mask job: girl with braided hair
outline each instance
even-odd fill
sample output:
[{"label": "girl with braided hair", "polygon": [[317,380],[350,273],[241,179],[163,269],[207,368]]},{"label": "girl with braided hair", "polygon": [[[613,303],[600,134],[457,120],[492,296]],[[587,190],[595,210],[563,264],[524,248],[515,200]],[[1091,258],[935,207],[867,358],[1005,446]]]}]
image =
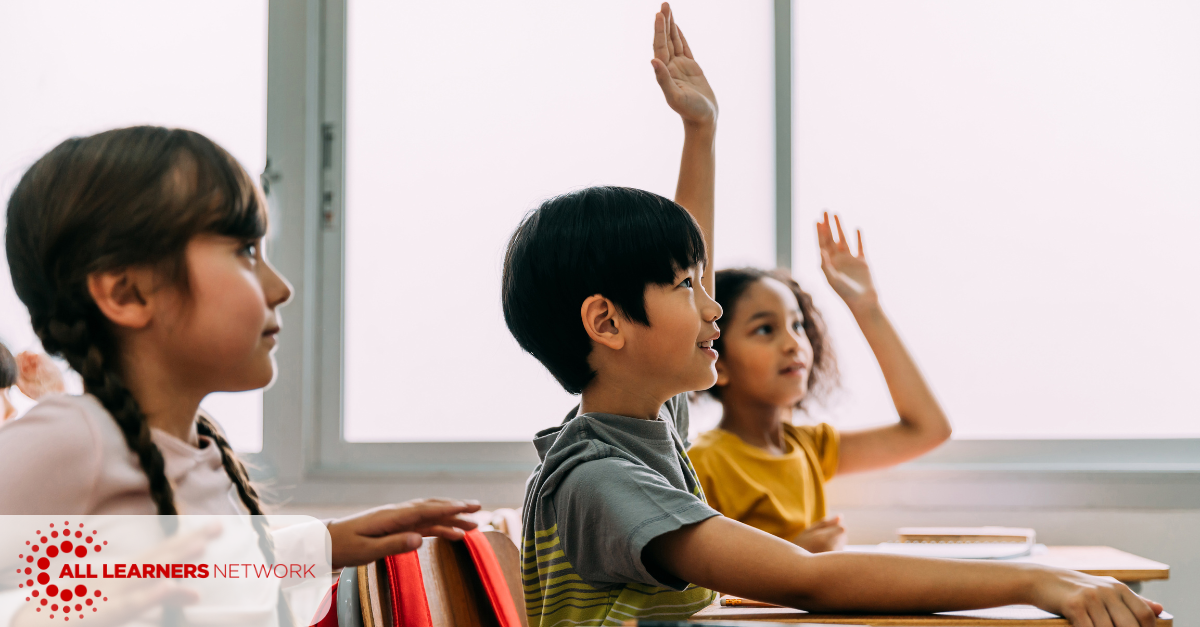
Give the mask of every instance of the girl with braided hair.
[{"label": "girl with braided hair", "polygon": [[[8,203],[6,246],[13,284],[47,353],[64,358],[83,378],[85,394],[51,396],[0,432],[0,514],[262,514],[259,496],[218,425],[198,409],[203,398],[212,392],[253,390],[267,386],[275,376],[274,350],[280,326],[278,309],[291,298],[291,288],[266,260],[262,246],[267,227],[266,205],[249,175],[227,152],[199,133],[143,125],[66,140],[37,161],[22,177]],[[385,506],[330,522],[333,568],[356,565],[417,548],[424,534],[456,539],[475,525],[459,516],[480,509],[476,503],[430,499]],[[263,550],[270,557],[270,534],[259,528]]]}]

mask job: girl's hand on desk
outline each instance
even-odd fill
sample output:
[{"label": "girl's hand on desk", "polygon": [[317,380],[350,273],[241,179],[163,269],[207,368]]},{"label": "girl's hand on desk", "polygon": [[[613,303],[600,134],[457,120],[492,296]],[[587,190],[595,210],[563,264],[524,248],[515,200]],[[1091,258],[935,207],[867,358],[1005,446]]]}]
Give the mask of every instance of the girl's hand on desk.
[{"label": "girl's hand on desk", "polygon": [[823,222],[817,224],[818,240],[821,252],[822,263],[821,267],[833,289],[846,303],[853,312],[876,305],[878,300],[869,269],[863,251],[861,231],[857,231],[857,256],[852,252],[837,215],[834,216],[839,240],[834,239],[828,213],[826,211]]},{"label": "girl's hand on desk", "polygon": [[715,125],[718,111],[715,95],[698,63],[694,59],[691,49],[678,26],[668,3],[663,3],[661,10],[655,17],[655,33],[653,43],[654,57],[651,62],[658,82],[670,107],[680,115],[686,126],[699,127],[711,127]]},{"label": "girl's hand on desk", "polygon": [[1047,611],[1061,615],[1068,619],[1073,627],[1155,627],[1157,615],[1164,611],[1161,604],[1145,599],[1134,593],[1125,585],[1110,577],[1096,577],[1073,571],[1054,569],[1046,571],[1049,581],[1037,586],[1038,596],[1035,605]]},{"label": "girl's hand on desk", "polygon": [[815,523],[793,538],[791,542],[812,553],[820,553],[830,551],[841,550],[846,544],[847,534],[845,529],[842,525],[842,519],[840,515],[835,515]]},{"label": "girl's hand on desk", "polygon": [[477,502],[439,499],[422,499],[378,507],[331,522],[328,526],[332,541],[332,560],[334,569],[366,564],[387,556],[415,550],[421,546],[423,536],[435,536],[452,540],[461,540],[465,530],[472,530],[478,525],[459,516],[463,514],[477,512],[481,507]]}]

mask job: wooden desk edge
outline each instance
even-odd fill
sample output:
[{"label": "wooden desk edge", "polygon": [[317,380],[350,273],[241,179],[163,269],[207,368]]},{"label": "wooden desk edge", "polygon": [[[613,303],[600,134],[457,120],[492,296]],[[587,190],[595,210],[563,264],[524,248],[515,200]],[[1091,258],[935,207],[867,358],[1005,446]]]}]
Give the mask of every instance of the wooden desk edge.
[{"label": "wooden desk edge", "polygon": [[[778,612],[764,607],[762,612],[752,615],[720,616],[718,611],[705,616],[694,615],[690,620],[697,622],[763,622],[853,625],[867,625],[872,627],[1070,627],[1071,623],[1064,618],[1036,619],[1035,620],[983,618],[961,616],[921,615],[838,615],[798,614],[786,611]],[[1165,611],[1156,619],[1156,627],[1173,627],[1173,616]]]},{"label": "wooden desk edge", "polygon": [[1111,577],[1122,582],[1135,582],[1159,580],[1168,580],[1170,573],[1169,568],[1159,570],[1083,570],[1077,571],[1086,574],[1104,577]]}]

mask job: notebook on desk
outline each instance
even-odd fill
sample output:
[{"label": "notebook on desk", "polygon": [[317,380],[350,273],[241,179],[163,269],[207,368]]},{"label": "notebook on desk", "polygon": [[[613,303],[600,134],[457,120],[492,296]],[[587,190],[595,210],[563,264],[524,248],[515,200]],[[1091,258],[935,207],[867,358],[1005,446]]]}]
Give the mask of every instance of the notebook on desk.
[{"label": "notebook on desk", "polygon": [[851,545],[844,548],[848,551],[878,553],[919,557],[962,559],[1002,559],[1028,556],[1047,551],[1045,546],[1037,544],[1035,530],[1027,528],[997,527],[906,527],[897,529],[897,542],[887,542],[876,545]]}]

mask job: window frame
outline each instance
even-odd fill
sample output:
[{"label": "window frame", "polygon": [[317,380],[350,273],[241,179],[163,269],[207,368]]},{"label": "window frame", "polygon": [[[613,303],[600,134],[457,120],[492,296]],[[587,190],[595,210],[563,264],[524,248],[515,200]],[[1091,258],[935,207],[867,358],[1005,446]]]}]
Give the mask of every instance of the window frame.
[{"label": "window frame", "polygon": [[[441,494],[482,500],[485,504],[508,505],[522,502],[524,481],[538,461],[529,442],[348,443],[342,437],[344,205],[346,56],[346,0],[270,0],[268,23],[267,169],[261,174],[272,215],[271,255],[275,264],[293,283],[295,299],[283,312],[286,339],[277,350],[278,378],[264,396],[262,453],[248,456],[258,477],[267,478],[292,504],[367,504]],[[838,481],[841,506],[892,504],[907,507],[1086,507],[1175,509],[1200,505],[1200,438],[1171,439],[1077,440],[952,440],[921,460],[863,478]],[[775,0],[775,134],[790,141],[776,141],[776,260],[781,267],[792,267],[792,0]]]}]

